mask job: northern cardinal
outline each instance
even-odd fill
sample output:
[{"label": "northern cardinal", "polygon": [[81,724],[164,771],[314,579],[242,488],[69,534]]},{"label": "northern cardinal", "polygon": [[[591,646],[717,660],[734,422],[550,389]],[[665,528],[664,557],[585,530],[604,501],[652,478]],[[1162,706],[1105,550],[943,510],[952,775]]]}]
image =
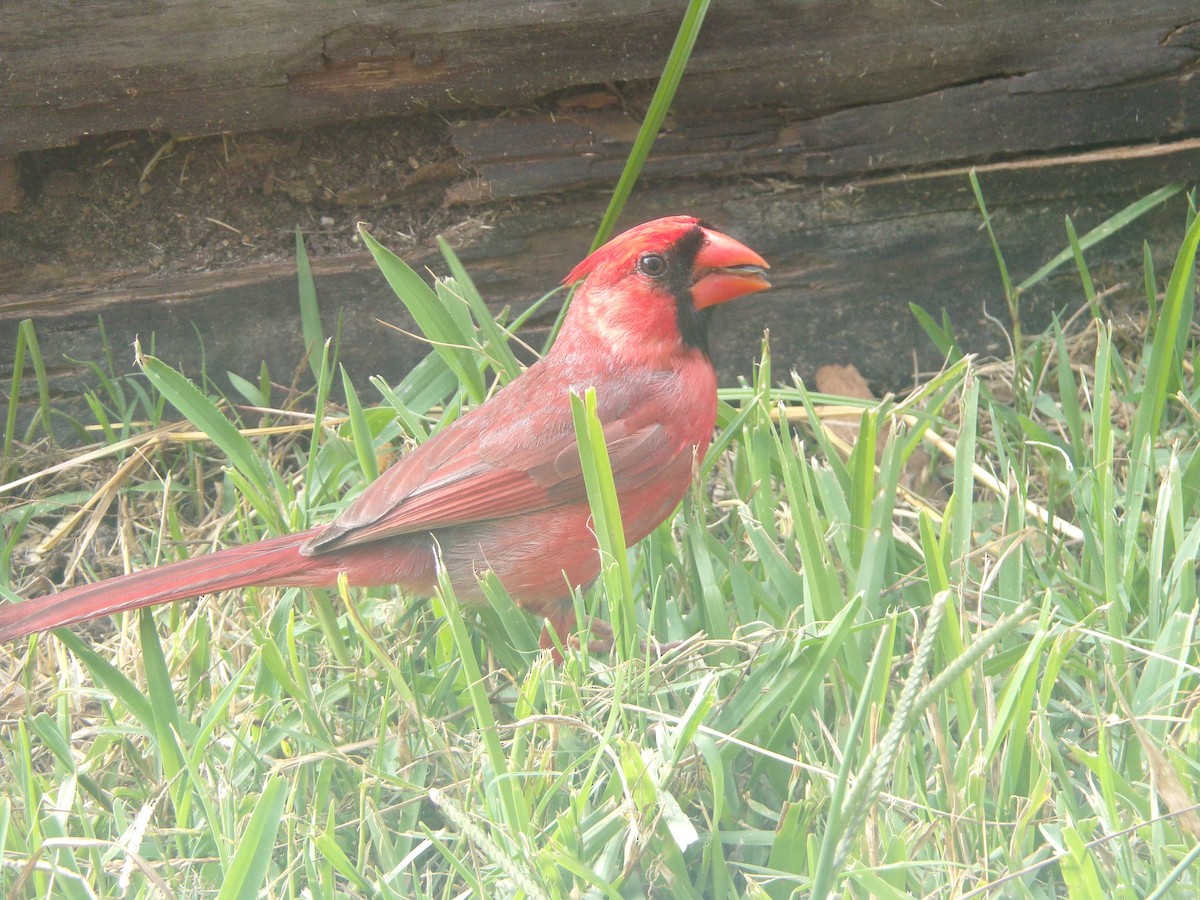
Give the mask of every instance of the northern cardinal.
[{"label": "northern cardinal", "polygon": [[403,590],[428,595],[435,589],[439,556],[460,600],[485,602],[477,578],[489,568],[523,608],[545,618],[564,646],[576,625],[571,589],[595,579],[600,568],[568,396],[594,386],[628,543],[642,539],[680,503],[709,444],[716,416],[716,378],[706,344],[710,307],[768,287],[765,261],[750,248],[688,216],[673,216],[636,226],[592,253],[567,276],[565,283],[581,281],[552,350],[507,386],[399,460],[329,525],[101,581],[20,603],[0,604],[0,641],[109,614],[252,585],[332,587],[343,571],[353,586],[399,585]]}]

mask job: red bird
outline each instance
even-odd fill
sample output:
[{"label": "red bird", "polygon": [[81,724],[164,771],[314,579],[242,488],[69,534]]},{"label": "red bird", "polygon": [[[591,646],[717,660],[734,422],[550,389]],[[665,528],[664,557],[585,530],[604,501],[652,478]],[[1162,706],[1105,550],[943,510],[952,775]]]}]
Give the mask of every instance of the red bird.
[{"label": "red bird", "polygon": [[707,328],[711,306],[767,288],[765,261],[751,249],[689,216],[675,216],[648,222],[623,233],[586,258],[564,280],[581,282],[554,347],[503,390],[435,435],[390,468],[330,524],[303,533],[266,540],[68,590],[22,603],[0,604],[0,641],[109,614],[252,585],[332,587],[343,572],[352,586],[396,585],[419,595],[435,591],[438,553],[460,600],[484,603],[477,577],[490,569],[525,609],[543,617],[565,645],[576,624],[570,587],[589,583],[601,569],[571,415],[570,394],[594,386],[628,543],[638,541],[663,521],[681,501],[710,442],[716,416],[716,378],[708,352]]}]

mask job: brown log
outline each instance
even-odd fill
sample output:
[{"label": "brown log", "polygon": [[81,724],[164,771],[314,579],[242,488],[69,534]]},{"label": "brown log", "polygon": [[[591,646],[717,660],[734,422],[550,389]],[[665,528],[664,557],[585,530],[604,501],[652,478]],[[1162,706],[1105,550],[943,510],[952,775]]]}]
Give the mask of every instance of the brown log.
[{"label": "brown log", "polygon": [[[910,313],[914,302],[939,317],[944,308],[966,350],[1000,356],[1008,352],[1004,330],[1008,315],[995,262],[964,170],[917,176],[883,176],[835,188],[776,183],[733,185],[720,190],[689,180],[635,196],[626,217],[631,222],[687,208],[738,234],[771,260],[774,291],[716,311],[714,353],[724,384],[749,374],[767,328],[781,378],[792,368],[808,379],[821,364],[852,362],[882,390],[902,389],[918,371],[936,370],[942,359]],[[227,369],[254,381],[264,359],[276,380],[287,381],[303,354],[293,261],[285,261],[164,279],[141,276],[113,289],[93,290],[84,284],[34,295],[0,295],[0,322],[34,317],[55,393],[65,405],[94,382],[84,360],[102,360],[99,318],[120,365],[130,365],[135,336],[169,362],[198,377],[201,357],[219,386]],[[1028,275],[1066,244],[1062,213],[1069,209],[1081,234],[1170,178],[1200,178],[1200,148],[1133,157],[1117,152],[982,167],[979,174],[1008,264],[1016,280]],[[459,250],[492,308],[523,307],[554,285],[585,251],[595,226],[595,204],[587,197],[508,214]],[[375,373],[397,380],[428,350],[421,342],[380,324],[380,320],[411,332],[414,326],[365,253],[313,262],[328,334],[342,315],[342,359],[358,385]],[[1143,239],[1158,251],[1160,272],[1169,267],[1184,221],[1182,197],[1087,254],[1101,290],[1125,281],[1137,297]],[[1055,310],[1068,314],[1085,303],[1073,266],[1066,266],[1021,300],[1026,331],[1044,328]],[[16,328],[0,327],[0,384],[10,380]],[[436,252],[404,251],[410,263],[438,265]],[[552,310],[525,335],[536,346],[543,338]]]},{"label": "brown log", "polygon": [[[183,136],[318,125],[376,116],[517,106],[581,85],[640,82],[657,77],[671,44],[681,8],[674,0],[608,0],[596,3],[558,3],[541,0],[368,0],[350,5],[317,0],[254,0],[218,5],[202,0],[155,4],[108,1],[81,4],[6,3],[0,49],[0,156],[75,142],[81,135],[147,129]],[[1195,124],[1195,95],[1169,79],[1187,79],[1200,40],[1194,2],[1012,0],[1006,4],[785,3],[763,1],[713,4],[678,98],[680,111],[713,111],[757,106],[796,109],[799,140],[847,128],[845,116],[865,129],[856,143],[891,165],[893,140],[901,142],[894,161],[937,151],[929,125],[951,124],[980,154],[1083,145],[1090,140],[1151,140]],[[1090,95],[1107,95],[1106,107],[1123,111],[1111,120],[1075,103]],[[863,119],[855,113],[862,107],[879,107]],[[1177,118],[1163,125],[1168,107]],[[900,133],[881,127],[889,119]]]}]

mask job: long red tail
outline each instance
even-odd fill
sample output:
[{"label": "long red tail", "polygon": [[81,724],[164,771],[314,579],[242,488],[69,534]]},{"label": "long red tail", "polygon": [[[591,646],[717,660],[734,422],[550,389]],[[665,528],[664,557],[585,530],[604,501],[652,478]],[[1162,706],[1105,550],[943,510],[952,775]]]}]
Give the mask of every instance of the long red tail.
[{"label": "long red tail", "polygon": [[244,545],[79,587],[20,603],[0,603],[0,642],[100,616],[193,597],[212,592],[257,585],[330,586],[336,584],[337,570],[326,561],[300,555],[299,548],[314,532],[306,532]]}]

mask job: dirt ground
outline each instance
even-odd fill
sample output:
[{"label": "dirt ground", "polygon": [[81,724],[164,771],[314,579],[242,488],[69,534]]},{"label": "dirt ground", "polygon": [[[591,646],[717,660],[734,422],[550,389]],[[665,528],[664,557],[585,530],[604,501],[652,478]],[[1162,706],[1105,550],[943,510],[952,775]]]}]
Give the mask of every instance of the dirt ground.
[{"label": "dirt ground", "polygon": [[467,178],[450,146],[445,123],[433,117],[314,129],[183,139],[143,132],[86,139],[77,146],[28,154],[21,159],[20,183],[25,200],[18,211],[0,216],[0,292],[22,293],[43,290],[83,277],[115,279],[132,274],[178,274],[294,257],[294,227],[305,232],[312,257],[360,249],[354,225],[364,220],[393,243],[422,242],[452,225],[457,215],[444,206],[445,188]]}]

